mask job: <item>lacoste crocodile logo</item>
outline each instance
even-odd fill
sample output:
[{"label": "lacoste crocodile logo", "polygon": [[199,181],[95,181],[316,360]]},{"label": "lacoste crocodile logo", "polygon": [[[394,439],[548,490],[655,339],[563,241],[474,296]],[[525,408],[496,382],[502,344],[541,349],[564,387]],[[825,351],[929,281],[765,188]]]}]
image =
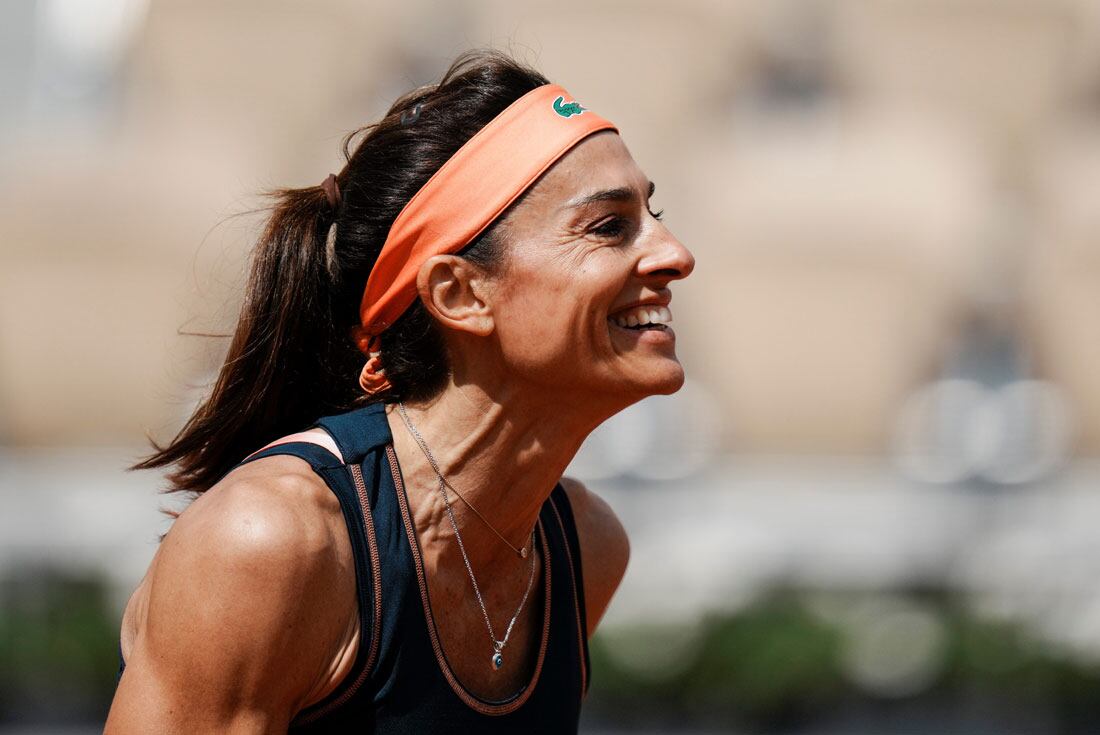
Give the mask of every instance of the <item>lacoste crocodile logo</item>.
[{"label": "lacoste crocodile logo", "polygon": [[564,103],[564,97],[560,96],[554,100],[553,105],[555,112],[564,118],[568,118],[574,115],[582,114],[586,109],[576,102]]}]

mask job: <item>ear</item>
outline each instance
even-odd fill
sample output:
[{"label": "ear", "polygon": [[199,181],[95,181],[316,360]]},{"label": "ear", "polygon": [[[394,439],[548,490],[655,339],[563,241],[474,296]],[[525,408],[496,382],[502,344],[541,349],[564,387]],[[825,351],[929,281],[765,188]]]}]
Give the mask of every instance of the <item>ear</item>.
[{"label": "ear", "polygon": [[482,336],[491,334],[495,325],[491,305],[491,281],[479,267],[463,258],[447,254],[432,256],[421,265],[417,275],[417,289],[421,299],[432,317],[450,328]]}]

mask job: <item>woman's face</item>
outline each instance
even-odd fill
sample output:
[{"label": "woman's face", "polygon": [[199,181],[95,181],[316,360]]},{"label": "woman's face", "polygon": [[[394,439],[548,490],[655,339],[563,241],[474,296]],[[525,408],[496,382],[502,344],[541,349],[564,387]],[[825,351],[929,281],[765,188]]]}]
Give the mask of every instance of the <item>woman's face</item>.
[{"label": "woman's face", "polygon": [[562,158],[532,187],[504,221],[508,252],[505,268],[494,284],[492,302],[494,328],[507,369],[549,390],[579,396],[638,400],[647,395],[673,393],[683,385],[684,374],[675,352],[675,335],[670,326],[635,329],[619,326],[614,318],[632,314],[645,324],[651,317],[627,308],[642,303],[662,322],[668,317],[671,281],[686,277],[694,269],[694,257],[654,214],[649,201],[654,187],[632,158],[618,133],[600,132],[584,140]]}]

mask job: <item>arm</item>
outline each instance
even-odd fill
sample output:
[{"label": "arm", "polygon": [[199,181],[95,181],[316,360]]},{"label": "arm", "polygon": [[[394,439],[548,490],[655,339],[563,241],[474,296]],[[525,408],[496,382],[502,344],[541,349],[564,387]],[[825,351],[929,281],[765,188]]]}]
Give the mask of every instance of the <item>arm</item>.
[{"label": "arm", "polygon": [[105,726],[107,735],[135,733],[285,733],[292,717],[304,706],[321,697],[357,612],[350,548],[336,500],[320,480],[293,473],[259,479],[254,474],[204,493],[178,518],[159,548],[146,581],[145,605],[136,622],[136,635]]},{"label": "arm", "polygon": [[594,633],[625,573],[629,560],[630,550],[628,536],[620,521],[608,503],[575,479],[563,477],[561,481],[572,507],[581,549],[581,562],[587,620],[587,632],[590,637]]}]

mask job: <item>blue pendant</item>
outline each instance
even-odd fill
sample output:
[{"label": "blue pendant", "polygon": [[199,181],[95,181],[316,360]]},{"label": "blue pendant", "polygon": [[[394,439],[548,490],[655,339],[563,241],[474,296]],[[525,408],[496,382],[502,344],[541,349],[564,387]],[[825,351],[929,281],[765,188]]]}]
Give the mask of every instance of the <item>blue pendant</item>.
[{"label": "blue pendant", "polygon": [[503,664],[503,660],[501,652],[496,652],[492,658],[492,662],[494,669],[499,670]]}]

